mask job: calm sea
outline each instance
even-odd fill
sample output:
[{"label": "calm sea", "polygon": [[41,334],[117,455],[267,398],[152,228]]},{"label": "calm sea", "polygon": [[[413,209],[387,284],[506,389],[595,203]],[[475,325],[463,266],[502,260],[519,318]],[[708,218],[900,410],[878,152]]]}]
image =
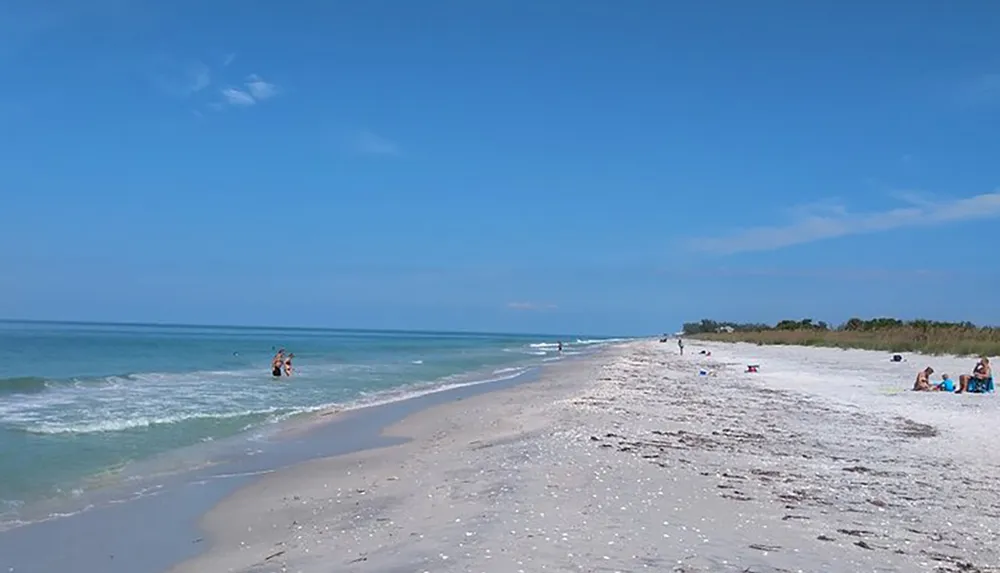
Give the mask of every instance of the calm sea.
[{"label": "calm sea", "polygon": [[[226,438],[253,440],[276,429],[282,420],[334,407],[351,408],[397,400],[458,385],[473,384],[519,375],[533,366],[591,349],[614,339],[563,337],[564,353],[556,352],[557,337],[486,334],[224,327],[0,322],[0,525],[16,523],[27,503],[80,495],[89,487],[107,482],[137,462],[168,452]],[[270,359],[278,346],[295,353],[295,377],[275,380],[269,374]]]}]

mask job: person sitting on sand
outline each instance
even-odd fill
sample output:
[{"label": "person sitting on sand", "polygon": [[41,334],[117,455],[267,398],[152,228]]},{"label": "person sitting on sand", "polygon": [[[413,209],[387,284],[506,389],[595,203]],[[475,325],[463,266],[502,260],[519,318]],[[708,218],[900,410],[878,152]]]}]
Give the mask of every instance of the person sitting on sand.
[{"label": "person sitting on sand", "polygon": [[284,362],[284,372],[285,376],[291,376],[293,369],[292,360],[294,357],[294,353],[290,353],[287,357]]},{"label": "person sitting on sand", "polygon": [[272,377],[280,377],[282,374],[282,369],[285,361],[284,354],[284,349],[280,349],[272,359]]},{"label": "person sitting on sand", "polygon": [[930,382],[930,377],[934,372],[933,368],[929,367],[917,373],[913,388],[914,391],[932,391],[932,386]]},{"label": "person sitting on sand", "polygon": [[933,390],[936,391],[955,392],[955,385],[953,381],[948,374],[943,374],[941,382],[935,386],[934,386]]},{"label": "person sitting on sand", "polygon": [[[984,387],[988,381],[992,378],[991,368],[989,358],[983,356],[977,363],[973,370],[972,375],[961,375],[959,381],[959,388],[956,393],[961,393],[971,391],[983,391],[978,389]],[[970,390],[969,382],[974,382],[975,390]]]}]

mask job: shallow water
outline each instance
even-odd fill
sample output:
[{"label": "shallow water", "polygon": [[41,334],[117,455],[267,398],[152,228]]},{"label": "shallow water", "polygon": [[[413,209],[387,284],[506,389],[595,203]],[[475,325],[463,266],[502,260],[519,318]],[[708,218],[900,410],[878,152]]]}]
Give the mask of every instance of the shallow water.
[{"label": "shallow water", "polygon": [[[426,333],[341,330],[0,322],[0,474],[0,521],[17,521],[26,502],[78,496],[87,489],[149,468],[135,462],[168,456],[169,452],[236,438],[252,453],[254,441],[277,429],[277,423],[296,415],[336,407],[344,409],[395,400],[443,388],[518,375],[533,364],[577,353],[601,344],[603,340],[566,336],[563,354],[556,353],[554,337],[484,334]],[[275,380],[269,375],[269,360],[278,346],[295,353],[295,377]]]}]

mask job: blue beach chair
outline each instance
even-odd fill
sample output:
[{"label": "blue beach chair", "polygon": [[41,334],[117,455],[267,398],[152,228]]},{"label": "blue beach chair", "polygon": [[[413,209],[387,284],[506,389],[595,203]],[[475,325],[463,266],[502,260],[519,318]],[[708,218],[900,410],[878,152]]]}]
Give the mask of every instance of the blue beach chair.
[{"label": "blue beach chair", "polygon": [[968,380],[968,384],[967,391],[970,393],[994,393],[994,382],[992,376],[983,380],[972,378]]}]

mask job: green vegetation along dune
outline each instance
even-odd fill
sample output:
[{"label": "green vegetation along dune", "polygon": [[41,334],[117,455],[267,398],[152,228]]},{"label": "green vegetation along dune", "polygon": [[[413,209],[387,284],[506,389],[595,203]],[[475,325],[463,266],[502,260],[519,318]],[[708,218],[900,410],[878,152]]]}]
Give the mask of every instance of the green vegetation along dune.
[{"label": "green vegetation along dune", "polygon": [[818,346],[880,350],[895,352],[920,352],[930,354],[945,354],[991,356],[1000,355],[1000,328],[979,326],[966,322],[958,323],[923,320],[904,321],[892,318],[876,318],[868,320],[853,318],[834,328],[823,321],[803,320],[783,320],[773,325],[763,324],[746,324],[708,320],[683,324],[683,331],[686,336],[706,340],[763,344]]}]

